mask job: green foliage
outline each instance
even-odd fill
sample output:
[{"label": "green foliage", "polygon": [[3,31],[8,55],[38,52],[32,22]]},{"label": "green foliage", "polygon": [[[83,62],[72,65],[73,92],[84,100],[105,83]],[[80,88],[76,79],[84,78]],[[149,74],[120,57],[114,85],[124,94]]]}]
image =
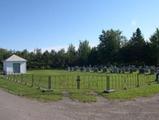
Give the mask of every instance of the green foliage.
[{"label": "green foliage", "polygon": [[74,66],[76,63],[77,57],[77,53],[75,47],[71,44],[70,44],[67,51],[67,57],[68,61],[67,61],[69,66]]},{"label": "green foliage", "polygon": [[12,54],[12,52],[5,49],[0,48],[0,72],[2,70],[3,66],[2,67],[3,61],[4,59],[8,57]]},{"label": "green foliage", "polygon": [[122,48],[120,52],[121,52],[121,58],[123,61],[124,62],[131,64],[140,65],[144,65],[145,63],[145,58],[146,60],[145,55],[146,53],[145,52],[146,44],[143,37],[140,29],[138,27],[135,33],[134,32],[131,38],[126,45]]},{"label": "green foliage", "polygon": [[156,30],[150,38],[149,41],[145,42],[144,38],[140,29],[138,27],[130,39],[131,40],[128,40],[123,36],[121,31],[119,30],[115,30],[111,29],[106,31],[104,29],[99,37],[99,43],[96,47],[91,48],[88,41],[87,40],[83,41],[80,41],[79,46],[76,50],[74,45],[70,44],[67,50],[62,49],[58,51],[53,50],[49,51],[44,51],[43,53],[41,49],[36,49],[32,52],[27,51],[26,49],[22,51],[12,51],[0,48],[0,69],[2,72],[2,68],[3,60],[4,60],[8,57],[13,54],[16,54],[26,59],[27,59],[27,67],[30,69],[48,69],[59,68],[57,69],[65,68],[68,66],[86,66],[93,65],[91,66],[100,65],[116,64],[118,65],[125,64],[146,65],[144,64],[151,65],[158,65],[159,63],[159,29],[156,29]]},{"label": "green foliage", "polygon": [[91,51],[91,47],[89,46],[89,42],[86,40],[82,42],[80,40],[80,42],[78,50],[78,60],[79,58],[78,63],[80,66],[89,65],[88,58],[89,55]]},{"label": "green foliage", "polygon": [[116,61],[117,55],[119,51],[121,46],[121,42],[123,37],[121,34],[121,31],[117,30],[111,30],[113,29],[106,31],[103,30],[102,33],[99,38],[100,42],[99,46],[98,44],[99,56],[101,61],[99,61],[103,64],[112,63]]},{"label": "green foliage", "polygon": [[152,35],[150,39],[151,43],[150,42],[151,49],[151,53],[154,53],[152,54],[151,54],[151,58],[153,58],[154,62],[154,64],[157,64],[155,65],[159,64],[159,29],[156,29],[155,33]]}]

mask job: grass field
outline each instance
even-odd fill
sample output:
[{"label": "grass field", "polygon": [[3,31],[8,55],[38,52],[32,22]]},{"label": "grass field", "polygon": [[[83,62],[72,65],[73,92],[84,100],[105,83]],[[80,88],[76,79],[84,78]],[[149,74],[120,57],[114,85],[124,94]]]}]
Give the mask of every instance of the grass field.
[{"label": "grass field", "polygon": [[[137,73],[129,74],[112,74],[100,73],[78,72],[70,72],[63,70],[33,70],[24,75],[10,76],[9,79],[11,81],[4,81],[6,82],[5,84],[3,80],[1,80],[0,87],[4,88],[8,86],[15,85],[15,87],[9,87],[9,90],[14,92],[15,93],[39,99],[48,100],[50,99],[52,101],[62,99],[62,96],[64,91],[68,93],[68,97],[69,97],[74,100],[77,100],[83,102],[95,102],[98,94],[99,95],[100,95],[110,99],[129,99],[140,96],[147,96],[159,92],[159,91],[156,86],[158,86],[154,83],[155,77],[154,75],[137,75]],[[49,75],[51,78],[51,89],[53,89],[53,92],[48,92],[44,93],[37,89],[35,88],[43,88],[48,89],[48,83]],[[116,92],[109,94],[101,93],[106,89],[108,89],[108,87],[115,90]],[[80,76],[80,89],[77,89],[77,76]],[[146,90],[143,89],[148,89],[147,92],[142,92]],[[142,93],[138,92],[136,91],[141,91],[141,92]],[[108,75],[109,77],[109,82],[108,79]],[[16,83],[21,83],[19,84]]]},{"label": "grass field", "polygon": [[[79,72],[69,72],[62,70],[36,70],[32,71],[29,71],[26,75],[20,76],[11,76],[12,78],[27,84],[30,85],[37,86],[48,89],[48,82],[49,76],[51,79],[51,88],[54,89],[77,89],[77,76],[80,76],[80,87],[81,89],[98,90],[103,90],[108,88],[108,87],[112,89],[119,90],[128,89],[146,85],[149,84],[151,84],[155,79],[155,75],[138,75],[137,73],[129,74],[115,74],[99,73]],[[108,81],[109,82],[109,86],[108,83]]]}]

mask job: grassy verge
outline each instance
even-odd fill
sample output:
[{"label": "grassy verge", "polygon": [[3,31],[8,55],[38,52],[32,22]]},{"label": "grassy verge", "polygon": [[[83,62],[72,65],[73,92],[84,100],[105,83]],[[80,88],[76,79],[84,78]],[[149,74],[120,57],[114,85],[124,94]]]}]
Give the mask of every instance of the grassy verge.
[{"label": "grassy verge", "polygon": [[[52,92],[42,92],[38,89],[30,87],[20,84],[11,81],[5,80],[4,80],[0,78],[0,88],[2,88],[12,93],[17,95],[35,99],[43,101],[56,101],[61,100],[63,96],[62,91],[63,90],[56,89]],[[102,93],[102,91],[97,91],[98,95],[100,95],[106,98],[107,99],[113,99],[124,100],[128,100],[139,97],[144,97],[153,95],[159,93],[159,84],[152,84],[148,86],[139,87],[141,88],[136,88],[125,90],[118,91],[108,94]],[[65,91],[69,93],[69,97],[73,100],[81,102],[96,102],[97,100],[95,93],[91,90],[79,89],[81,90],[73,89],[68,89]],[[61,81],[59,85],[61,85],[63,84],[63,80],[62,83]],[[54,84],[53,85],[54,87]]]},{"label": "grassy verge", "polygon": [[71,99],[76,101],[77,99],[77,101],[86,103],[87,101],[87,103],[92,102],[96,102],[96,96],[94,95],[95,94],[91,92],[93,91],[83,90],[79,89],[81,90],[74,89],[76,90],[69,90],[69,94]]},{"label": "grassy verge", "polygon": [[0,79],[0,87],[5,90],[13,94],[26,97],[36,99],[42,101],[57,101],[62,99],[62,95],[60,91],[46,92],[42,92],[38,89],[30,87],[16,83],[15,83],[11,81]]},{"label": "grassy verge", "polygon": [[117,99],[120,100],[129,100],[139,97],[145,97],[154,95],[158,93],[159,93],[159,84],[152,84],[152,85],[140,87],[141,88],[136,88],[132,89],[124,90],[116,92],[115,92],[108,94],[103,93],[99,92],[98,93],[104,97],[111,100]]}]

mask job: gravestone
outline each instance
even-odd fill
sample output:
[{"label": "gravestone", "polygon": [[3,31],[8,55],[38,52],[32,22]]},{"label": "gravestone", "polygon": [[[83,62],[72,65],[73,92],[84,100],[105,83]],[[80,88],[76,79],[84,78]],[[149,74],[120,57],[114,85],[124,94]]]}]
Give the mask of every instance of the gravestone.
[{"label": "gravestone", "polygon": [[70,67],[69,67],[67,67],[67,71],[69,71],[70,73],[71,69]]},{"label": "gravestone", "polygon": [[159,70],[158,68],[156,75],[156,82],[158,82],[159,84]]},{"label": "gravestone", "polygon": [[145,73],[144,68],[140,68],[139,70],[139,74],[144,74]]},{"label": "gravestone", "polygon": [[103,73],[106,73],[107,72],[107,68],[105,66],[103,69]]}]

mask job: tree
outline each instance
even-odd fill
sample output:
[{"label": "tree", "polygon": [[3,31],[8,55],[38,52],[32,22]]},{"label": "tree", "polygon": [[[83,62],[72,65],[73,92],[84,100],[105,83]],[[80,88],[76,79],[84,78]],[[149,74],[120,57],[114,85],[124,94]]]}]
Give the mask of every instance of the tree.
[{"label": "tree", "polygon": [[82,42],[81,40],[79,45],[78,52],[78,63],[80,66],[84,66],[89,65],[88,61],[88,57],[91,51],[91,48],[88,41],[86,40]]},{"label": "tree", "polygon": [[50,55],[50,66],[51,68],[55,68],[56,66],[56,54],[57,54],[55,50],[51,50]]},{"label": "tree", "polygon": [[43,53],[42,58],[43,63],[42,63],[44,68],[46,69],[50,69],[51,67],[51,56],[48,50],[47,50]]},{"label": "tree", "polygon": [[151,53],[153,60],[152,62],[156,65],[158,65],[159,63],[159,29],[157,28],[154,34],[150,37],[150,40],[151,44],[150,42],[151,47],[151,51],[152,55]]},{"label": "tree", "polygon": [[124,37],[122,36],[122,32],[118,30],[116,30],[110,29],[112,30],[105,31],[103,30],[101,35],[99,36],[100,44],[98,46],[100,60],[101,64],[105,64],[117,62],[117,55],[119,50],[121,46],[121,42]]},{"label": "tree", "polygon": [[5,49],[0,48],[0,72],[2,70],[3,66],[3,60],[4,60],[9,57],[12,53],[12,51],[9,51]]},{"label": "tree", "polygon": [[70,44],[67,51],[67,63],[69,66],[73,66],[77,63],[75,63],[77,59],[77,56],[75,48],[72,44]]},{"label": "tree", "polygon": [[134,32],[132,36],[127,45],[125,50],[127,54],[124,54],[124,56],[127,56],[127,61],[128,59],[129,63],[133,64],[142,65],[146,63],[144,62],[145,56],[145,48],[146,44],[144,40],[144,38],[142,34],[140,29],[138,28],[137,27],[136,32]]},{"label": "tree", "polygon": [[55,56],[55,64],[56,66],[54,67],[60,68],[64,68],[66,65],[66,54],[64,49],[62,49],[58,51]]},{"label": "tree", "polygon": [[91,51],[89,55],[88,60],[90,65],[94,66],[99,64],[98,54],[98,50],[97,47],[93,47],[91,50]]}]

